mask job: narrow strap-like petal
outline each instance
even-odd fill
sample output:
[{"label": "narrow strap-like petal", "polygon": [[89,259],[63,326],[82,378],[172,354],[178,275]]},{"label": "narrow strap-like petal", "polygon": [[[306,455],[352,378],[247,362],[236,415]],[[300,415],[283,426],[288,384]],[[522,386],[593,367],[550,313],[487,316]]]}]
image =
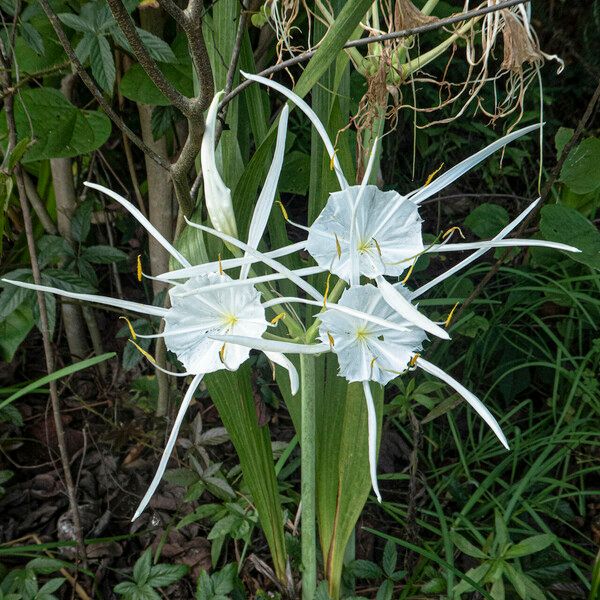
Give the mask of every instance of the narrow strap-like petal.
[{"label": "narrow strap-like petal", "polygon": [[418,309],[389,283],[382,275],[376,278],[377,285],[386,303],[400,314],[404,318],[418,327],[442,339],[450,339],[448,332],[422,314]]},{"label": "narrow strap-like petal", "polygon": [[326,344],[303,344],[245,336],[229,335],[207,334],[207,338],[228,343],[244,346],[265,352],[274,352],[298,354],[320,354],[329,351],[330,347]]},{"label": "narrow strap-like petal", "polygon": [[141,314],[146,316],[150,315],[152,316],[163,317],[169,312],[165,308],[102,296],[90,294],[70,292],[62,289],[48,286],[43,286],[14,280],[2,279],[5,282],[20,287],[57,295],[68,298],[105,305]]},{"label": "narrow strap-like petal", "polygon": [[269,360],[287,370],[290,381],[291,394],[295,396],[299,389],[299,375],[293,363],[283,354],[279,352],[265,351],[265,354]]},{"label": "narrow strap-like petal", "polygon": [[374,402],[370,388],[370,383],[364,380],[363,387],[367,409],[368,423],[368,445],[369,465],[371,482],[373,490],[377,498],[378,502],[382,503],[382,498],[378,487],[377,476],[377,420]]},{"label": "narrow strap-like petal", "polygon": [[469,243],[437,244],[431,246],[425,251],[429,253],[485,249],[514,247],[540,247],[578,253],[582,251],[577,248],[566,244],[544,240],[536,239],[510,239],[506,240],[493,240]]},{"label": "narrow strap-like petal", "polygon": [[84,185],[107,195],[120,204],[138,220],[138,221],[158,243],[182,265],[186,268],[192,265],[150,222],[133,204],[117,193],[101,185],[89,182],[84,182]]},{"label": "narrow strap-like petal", "polygon": [[446,383],[451,387],[469,403],[473,408],[489,426],[498,438],[504,447],[509,450],[509,444],[496,419],[482,402],[476,396],[443,370],[418,356],[416,364],[426,372],[437,377]]},{"label": "narrow strap-like petal", "polygon": [[418,204],[439,192],[495,152],[520,137],[540,128],[542,124],[537,124],[525,127],[510,133],[497,140],[456,165],[435,179],[429,184],[421,189],[411,198],[414,203]]},{"label": "narrow strap-like petal", "polygon": [[[277,186],[282,168],[285,151],[285,146],[289,109],[287,105],[284,105],[279,122],[276,146],[273,159],[255,208],[249,228],[248,241],[248,247],[257,248],[264,233],[276,194]],[[246,279],[251,265],[247,264],[242,267],[240,274],[240,279]]]},{"label": "narrow strap-like petal", "polygon": [[191,226],[211,234],[245,251],[249,254],[257,256],[263,262],[275,270],[286,275],[290,280],[307,293],[318,300],[323,301],[323,296],[317,290],[292,271],[277,261],[268,257],[264,254],[233,237],[203,225],[192,222],[185,218],[186,222]]},{"label": "narrow strap-like petal", "polygon": [[[239,267],[243,265],[256,263],[262,260],[259,256],[251,255],[243,257],[227,259],[220,261],[215,261],[172,271],[157,276],[156,278],[161,281],[170,281],[180,279],[184,279],[208,273],[214,273]],[[268,252],[264,253],[264,256],[274,259],[291,254],[305,249],[306,242],[302,241]]]},{"label": "narrow strap-like petal", "polygon": [[200,153],[202,169],[205,200],[208,214],[213,225],[216,229],[237,237],[237,230],[230,189],[224,183],[217,169],[215,154],[216,125],[219,102],[223,92],[219,92],[214,97],[208,110],[206,118],[205,129],[203,134]]},{"label": "narrow strap-like petal", "polygon": [[[478,250],[429,282],[420,287],[412,293],[412,298],[414,299],[423,294],[443,281],[464,268],[476,260],[488,251],[490,247],[486,247]],[[539,198],[533,202],[515,219],[505,227],[494,237],[492,241],[498,241],[503,239],[521,223],[539,203]]]},{"label": "narrow strap-like petal", "polygon": [[258,75],[251,74],[241,71],[241,74],[246,78],[272,88],[276,90],[285,96],[295,104],[308,118],[312,123],[323,141],[329,156],[333,163],[334,169],[339,181],[341,189],[346,190],[348,185],[342,170],[333,145],[326,131],[325,127],[316,114],[305,101],[296,94],[284,86],[276,82]]},{"label": "narrow strap-like petal", "polygon": [[193,379],[182,401],[158,467],[154,477],[146,493],[142,499],[132,519],[133,522],[138,518],[145,509],[157,488],[165,471],[172,452],[174,448],[183,419],[192,400],[193,396],[203,377],[203,374],[197,374]]}]

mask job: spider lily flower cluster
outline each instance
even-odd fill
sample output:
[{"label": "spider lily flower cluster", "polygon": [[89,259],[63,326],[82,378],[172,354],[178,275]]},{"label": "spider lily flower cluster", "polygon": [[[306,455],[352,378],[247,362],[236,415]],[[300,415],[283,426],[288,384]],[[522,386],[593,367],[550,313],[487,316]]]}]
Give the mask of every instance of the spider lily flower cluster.
[{"label": "spider lily flower cluster", "polygon": [[[251,220],[247,242],[239,240],[231,196],[216,167],[214,137],[219,95],[215,97],[208,111],[205,138],[201,152],[207,210],[214,228],[188,221],[188,225],[220,238],[237,255],[232,258],[192,266],[129,201],[107,188],[90,182],[85,185],[111,197],[129,211],[182,267],[156,277],[170,284],[170,309],[94,295],[82,294],[15,281],[8,283],[163,319],[165,324],[163,333],[131,337],[164,338],[167,349],[175,354],[185,371],[170,374],[193,377],[180,406],[153,481],[134,515],[134,520],[143,512],[159,484],[173,449],[185,414],[204,375],[221,369],[236,370],[248,357],[252,349],[264,352],[268,358],[288,371],[292,393],[298,392],[299,376],[287,354],[307,354],[336,353],[340,377],[363,385],[368,417],[370,475],[374,492],[381,501],[376,475],[376,415],[370,385],[384,385],[406,371],[418,367],[448,384],[476,410],[507,449],[509,445],[498,423],[483,403],[451,376],[420,356],[428,335],[449,339],[447,330],[424,315],[415,304],[416,298],[469,264],[491,248],[536,245],[577,253],[577,248],[547,241],[505,239],[537,204],[536,200],[489,242],[449,244],[450,235],[440,243],[424,247],[418,205],[509,142],[537,128],[528,127],[505,136],[454,167],[432,182],[404,196],[394,191],[384,192],[367,183],[376,153],[374,147],[361,185],[348,185],[325,128],[310,107],[302,99],[283,86],[259,76],[244,74],[247,78],[279,91],[307,115],[323,140],[341,188],[330,196],[325,208],[307,230],[306,240],[262,253],[258,248],[271,213],[284,158],[288,115],[287,104],[281,112],[274,156]],[[391,282],[386,278],[399,278],[411,270],[419,256],[427,252],[461,251],[474,250],[469,256],[418,289],[408,290],[406,280]],[[315,324],[306,330],[297,322],[296,335],[285,339],[268,333],[282,318],[281,308],[296,304],[315,306]],[[305,279],[321,272],[334,275],[347,286],[337,302],[328,301],[328,292],[321,293]],[[277,259],[306,249],[317,265],[292,271]],[[262,284],[284,279],[293,282],[304,294],[292,297],[278,297]],[[272,271],[256,276],[252,266],[259,263]],[[239,268],[239,276],[231,277],[227,272]]]}]

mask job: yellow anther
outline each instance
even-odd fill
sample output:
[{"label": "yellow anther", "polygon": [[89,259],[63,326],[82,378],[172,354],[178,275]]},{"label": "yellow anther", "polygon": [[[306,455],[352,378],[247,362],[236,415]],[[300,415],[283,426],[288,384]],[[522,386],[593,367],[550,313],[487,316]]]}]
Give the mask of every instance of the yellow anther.
[{"label": "yellow anther", "polygon": [[130,321],[127,317],[123,316],[120,316],[119,319],[123,319],[127,324],[130,331],[131,337],[132,335],[133,340],[137,339],[137,336],[132,325]]},{"label": "yellow anther", "polygon": [[411,275],[413,271],[416,261],[409,267],[406,277],[403,279],[401,283],[404,285],[407,282]]},{"label": "yellow anther", "polygon": [[444,324],[445,327],[448,328],[450,324],[454,314],[456,310],[459,305],[458,301],[451,310]]},{"label": "yellow anther", "polygon": [[337,149],[334,149],[334,151],[330,158],[330,163],[329,167],[331,171],[333,171],[335,166],[335,158],[337,151]]},{"label": "yellow anther", "polygon": [[220,275],[223,275],[223,271],[221,259],[221,254],[218,254],[218,258],[219,272]]},{"label": "yellow anther", "polygon": [[409,368],[414,368],[416,365],[417,361],[420,356],[420,354],[419,353],[415,353],[411,358],[408,364],[409,366]]},{"label": "yellow anther", "polygon": [[143,274],[142,270],[141,255],[137,255],[137,278],[138,282],[142,282],[142,274]]},{"label": "yellow anther", "polygon": [[327,334],[330,346],[332,348],[334,347],[335,341],[334,343],[334,339],[332,336],[328,331]]},{"label": "yellow anther", "polygon": [[460,227],[456,226],[452,227],[442,234],[442,239],[445,239],[456,231],[458,231],[459,234],[462,239],[466,239]]},{"label": "yellow anther", "polygon": [[336,245],[336,250],[338,258],[339,260],[341,257],[342,251],[341,247],[337,234],[334,233]]},{"label": "yellow anther", "polygon": [[276,204],[278,204],[281,211],[284,219],[287,221],[289,220],[288,214],[285,208],[285,207],[281,201],[276,201]]},{"label": "yellow anther", "polygon": [[424,187],[428,186],[437,174],[443,169],[444,165],[444,163],[440,163],[442,164],[432,173],[428,176],[426,181],[424,185]]},{"label": "yellow anther", "polygon": [[330,288],[330,284],[331,272],[329,272],[326,279],[326,283],[324,296],[323,303],[323,308],[326,308],[326,305]]},{"label": "yellow anther", "polygon": [[225,363],[224,357],[225,353],[226,343],[224,343],[220,349],[219,352],[219,356],[220,360],[224,365]]},{"label": "yellow anther", "polygon": [[382,252],[379,244],[375,238],[372,238],[378,252],[379,256],[382,256]]},{"label": "yellow anther", "polygon": [[273,318],[270,322],[270,323],[274,325],[278,323],[278,322],[286,317],[286,313],[285,312],[281,312]]},{"label": "yellow anther", "polygon": [[134,341],[130,338],[128,341],[133,344],[136,349],[147,359],[152,363],[156,365],[156,361],[152,355],[140,346]]}]

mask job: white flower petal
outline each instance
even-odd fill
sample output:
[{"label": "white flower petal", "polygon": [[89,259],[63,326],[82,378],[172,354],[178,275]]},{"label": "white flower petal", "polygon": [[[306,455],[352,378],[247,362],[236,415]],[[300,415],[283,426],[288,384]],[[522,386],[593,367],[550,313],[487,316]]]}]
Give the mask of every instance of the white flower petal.
[{"label": "white flower petal", "polygon": [[[285,150],[286,132],[289,112],[289,108],[285,104],[281,114],[278,129],[276,145],[273,160],[269,169],[265,182],[258,199],[256,205],[249,228],[248,241],[248,247],[257,248],[264,233],[276,194],[278,182],[282,167]],[[250,268],[250,263],[242,267],[240,274],[240,279],[246,279]]]},{"label": "white flower petal", "polygon": [[167,240],[133,204],[117,193],[101,185],[89,182],[84,182],[85,186],[98,191],[110,197],[126,208],[157,242],[168,252],[182,265],[186,267],[192,266],[188,260]]},{"label": "white flower petal", "polygon": [[272,80],[256,75],[240,71],[243,76],[248,79],[262,84],[276,90],[285,96],[295,104],[310,120],[322,139],[329,155],[333,162],[334,169],[339,181],[341,189],[346,189],[348,184],[344,176],[332,143],[328,135],[325,127],[316,114],[302,98],[284,86]]},{"label": "white flower petal", "polygon": [[202,380],[203,374],[198,374],[193,379],[183,399],[174,423],[158,467],[154,477],[146,493],[142,499],[132,519],[133,522],[138,518],[145,509],[157,488],[165,471],[172,452],[174,448],[183,419],[192,400],[194,393]]},{"label": "white flower petal", "polygon": [[193,227],[209,233],[245,251],[249,254],[255,256],[276,271],[284,274],[293,282],[307,293],[317,299],[322,300],[323,296],[312,286],[306,282],[292,271],[280,263],[273,259],[269,258],[264,254],[233,237],[203,225],[192,222],[185,218],[186,222]]},{"label": "white flower petal", "polygon": [[428,185],[422,188],[415,194],[411,198],[414,203],[418,204],[442,190],[475,166],[495,152],[518,138],[540,128],[540,123],[534,125],[528,126],[508,134],[497,140],[468,158],[462,161],[435,179]]},{"label": "white flower petal", "polygon": [[329,346],[326,344],[301,344],[290,342],[282,342],[282,341],[236,335],[226,335],[212,334],[207,336],[214,340],[244,346],[265,352],[295,353],[298,354],[320,354],[329,351]]},{"label": "white flower petal", "polygon": [[367,409],[368,421],[368,441],[369,463],[371,482],[373,490],[377,498],[378,502],[382,503],[382,498],[378,487],[377,476],[377,420],[375,408],[369,382],[364,380],[363,387]]},{"label": "white flower petal", "polygon": [[509,450],[509,444],[497,421],[487,408],[476,396],[443,370],[422,358],[418,357],[416,364],[426,372],[437,377],[446,383],[451,387],[467,401],[489,426],[498,438],[504,447]]},{"label": "white flower petal", "polygon": [[265,351],[265,354],[269,360],[287,370],[289,375],[291,391],[292,395],[296,395],[299,389],[299,378],[297,370],[291,361],[283,354],[279,352]]},{"label": "white flower petal", "polygon": [[[261,262],[262,258],[253,255],[243,257],[227,259],[220,261],[215,261],[172,271],[159,275],[156,278],[161,281],[170,281],[178,279],[183,279],[209,273],[214,273],[239,267],[243,265]],[[303,241],[264,253],[264,256],[273,259],[288,255],[305,249],[307,243]]]},{"label": "white flower petal", "polygon": [[200,152],[205,200],[208,214],[214,228],[237,238],[237,227],[232,204],[231,191],[224,183],[217,169],[215,154],[215,142],[218,107],[223,91],[215,94],[207,113],[205,128],[202,139]]},{"label": "white flower petal", "polygon": [[427,249],[428,253],[455,251],[461,251],[477,249],[485,249],[515,247],[542,247],[577,253],[582,252],[578,248],[565,244],[549,241],[537,239],[510,239],[508,240],[495,240],[469,243],[439,244],[434,245]]},{"label": "white flower petal", "polygon": [[422,314],[416,307],[380,275],[376,280],[377,286],[380,290],[385,301],[405,319],[410,322],[428,332],[442,339],[450,339],[448,332]]},{"label": "white flower petal", "polygon": [[[416,290],[412,292],[412,298],[414,299],[420,296],[446,279],[467,266],[476,260],[486,252],[490,248],[486,247],[478,250],[429,282],[420,287]],[[539,198],[533,202],[515,219],[505,227],[494,237],[492,241],[498,241],[504,238],[519,225],[538,204],[540,200]]]},{"label": "white flower petal", "polygon": [[57,288],[48,286],[44,286],[18,281],[2,279],[2,281],[19,287],[55,294],[63,297],[110,306],[141,314],[147,316],[149,315],[154,316],[163,317],[169,312],[165,308],[128,301],[97,295],[71,292]]}]

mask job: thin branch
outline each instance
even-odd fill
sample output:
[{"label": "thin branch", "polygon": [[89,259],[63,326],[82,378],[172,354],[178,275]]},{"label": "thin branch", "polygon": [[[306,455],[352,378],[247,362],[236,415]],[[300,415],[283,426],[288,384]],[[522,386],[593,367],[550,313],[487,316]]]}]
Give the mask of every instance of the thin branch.
[{"label": "thin branch", "polygon": [[182,29],[184,29],[186,25],[186,18],[184,13],[182,9],[172,0],[158,0],[159,5],[173,18]]},{"label": "thin branch", "polygon": [[105,99],[101,91],[87,72],[79,60],[73,49],[60,21],[49,4],[47,0],[38,0],[51,24],[65,52],[81,79],[100,106],[107,115],[122,132],[143,152],[163,168],[168,171],[170,168],[170,164],[145,144],[125,123]]},{"label": "thin branch", "polygon": [[[506,0],[501,3],[479,9],[469,11],[412,28],[375,36],[368,37],[350,41],[343,46],[344,49],[361,47],[380,42],[407,37],[440,29],[452,24],[465,21],[494,12],[507,9],[513,6],[526,3],[531,0]],[[259,73],[260,76],[267,77],[277,72],[288,69],[292,66],[305,62],[312,58],[319,49],[315,49],[303,53],[268,68]],[[247,87],[254,82],[247,80],[239,85],[224,97],[220,105],[221,112],[230,101]]]},{"label": "thin branch", "polygon": [[179,92],[168,80],[159,68],[156,62],[152,58],[142,40],[131,17],[127,11],[121,0],[107,0],[108,4],[117,24],[124,34],[136,57],[139,63],[155,85],[184,115],[189,116],[190,112],[191,104],[190,100]]}]

